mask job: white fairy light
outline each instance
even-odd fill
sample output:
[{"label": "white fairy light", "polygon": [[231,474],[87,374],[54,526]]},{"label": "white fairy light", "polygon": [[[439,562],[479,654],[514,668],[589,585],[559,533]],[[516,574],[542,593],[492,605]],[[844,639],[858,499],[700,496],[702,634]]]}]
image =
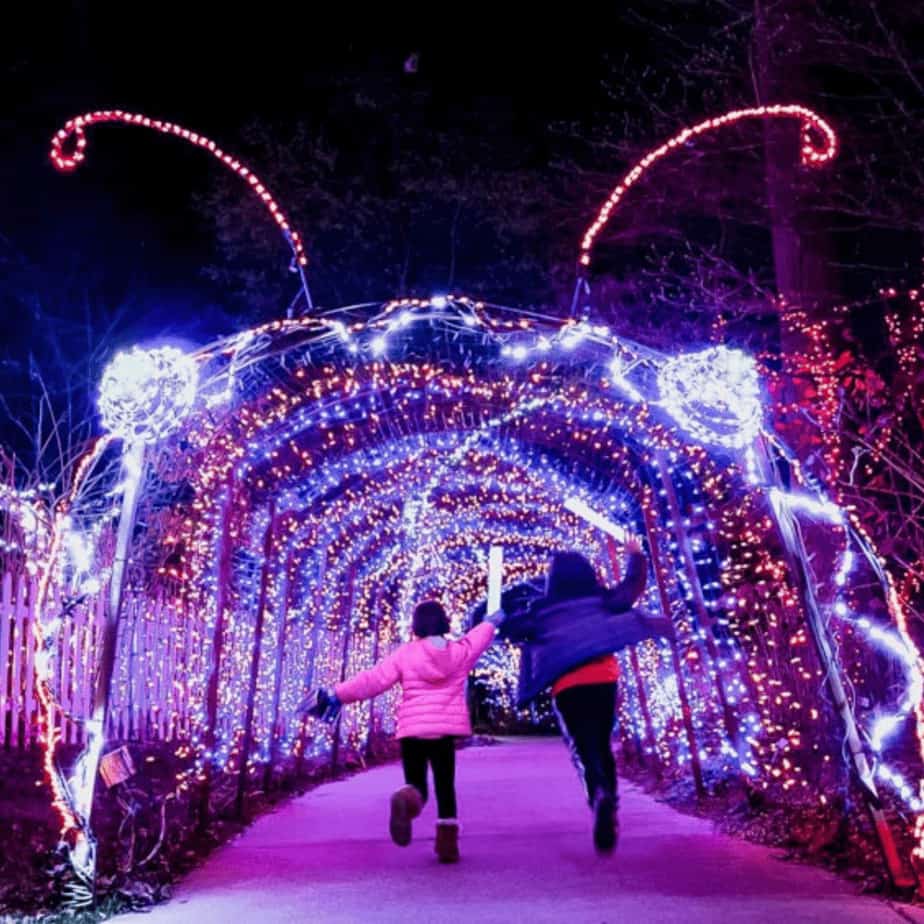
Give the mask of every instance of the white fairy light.
[{"label": "white fairy light", "polygon": [[854,556],[852,550],[848,548],[843,553],[840,562],[838,570],[835,575],[835,584],[840,587],[845,586],[848,577],[853,568],[854,560]]},{"label": "white fairy light", "polygon": [[350,342],[351,336],[348,327],[342,320],[334,319],[327,322],[332,330],[336,333],[339,339],[344,342]]},{"label": "white fairy light", "polygon": [[895,770],[884,764],[879,764],[876,771],[878,778],[887,783],[901,796],[912,811],[919,812],[924,811],[924,801],[916,795],[911,785]]},{"label": "white fairy light", "polygon": [[492,545],[489,550],[488,563],[488,586],[487,613],[492,614],[501,608],[502,576],[503,570],[503,547],[499,545]]},{"label": "white fairy light", "polygon": [[695,353],[685,354],[666,360],[657,375],[661,403],[678,423],[696,439],[706,444],[742,450],[758,435],[762,419],[759,378],[753,358],[743,352],[722,346],[716,346]]},{"label": "white fairy light", "polygon": [[770,490],[771,501],[776,505],[784,505],[792,511],[798,511],[820,520],[835,524],[842,524],[844,520],[844,514],[840,507],[826,498],[815,498],[803,493],[788,492],[773,486]]},{"label": "white fairy light", "polygon": [[886,743],[901,727],[914,708],[915,703],[919,702],[924,691],[924,680],[916,654],[897,633],[883,629],[866,617],[860,617],[855,623],[870,641],[882,650],[897,658],[905,671],[906,685],[902,699],[898,704],[896,713],[878,715],[870,733],[871,744],[876,753],[881,753]]},{"label": "white fairy light", "polygon": [[644,399],[642,395],[628,379],[627,376],[631,369],[622,356],[618,353],[614,353],[609,363],[609,371],[615,387],[619,388],[635,401],[643,401]]},{"label": "white fairy light", "polygon": [[582,321],[577,324],[566,327],[560,337],[560,345],[567,350],[573,350],[584,340],[587,335],[587,329]]}]

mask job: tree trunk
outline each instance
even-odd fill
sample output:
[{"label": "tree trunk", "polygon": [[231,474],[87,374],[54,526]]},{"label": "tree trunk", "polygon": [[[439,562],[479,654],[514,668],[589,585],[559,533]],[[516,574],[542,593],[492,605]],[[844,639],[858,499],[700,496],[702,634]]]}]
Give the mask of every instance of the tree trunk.
[{"label": "tree trunk", "polygon": [[[799,172],[808,168],[799,165],[797,129],[789,120],[768,120],[764,122],[766,184],[777,291],[789,305],[801,307],[815,316],[829,307],[836,289],[831,257],[830,237],[818,214],[809,211],[798,187]],[[752,52],[754,88],[758,104],[801,103],[811,105],[815,95],[805,66],[812,60],[810,7],[795,0],[756,0]],[[784,328],[781,332],[781,347],[786,351],[788,335]]]}]

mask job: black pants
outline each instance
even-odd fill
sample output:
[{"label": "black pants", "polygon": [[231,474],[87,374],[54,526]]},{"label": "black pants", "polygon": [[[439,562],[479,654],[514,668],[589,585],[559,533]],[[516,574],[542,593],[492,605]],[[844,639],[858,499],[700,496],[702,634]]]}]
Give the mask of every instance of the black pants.
[{"label": "black pants", "polygon": [[428,764],[432,767],[439,819],[457,819],[457,810],[455,788],[455,738],[447,736],[436,739],[428,739],[409,737],[400,739],[401,755],[406,783],[415,786],[426,802],[428,795],[427,772]]},{"label": "black pants", "polygon": [[588,801],[592,806],[598,792],[617,798],[616,768],[611,748],[611,737],[615,719],[616,683],[605,683],[569,687],[554,697],[555,710],[563,736],[571,752],[573,762],[584,784]]}]

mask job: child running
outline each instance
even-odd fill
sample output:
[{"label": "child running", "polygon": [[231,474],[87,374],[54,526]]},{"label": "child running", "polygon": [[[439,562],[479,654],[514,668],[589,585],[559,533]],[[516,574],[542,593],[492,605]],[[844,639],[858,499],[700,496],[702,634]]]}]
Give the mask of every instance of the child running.
[{"label": "child running", "polygon": [[454,863],[459,860],[458,833],[459,828],[455,786],[456,738],[473,734],[466,699],[467,676],[483,652],[489,647],[504,613],[498,611],[457,641],[446,639],[451,624],[442,605],[432,600],[418,604],[413,615],[413,640],[401,646],[375,666],[327,690],[318,691],[312,713],[330,719],[338,713],[340,705],[373,698],[400,683],[403,695],[396,715],[405,784],[391,796],[389,831],[394,842],[401,847],[411,843],[413,820],[420,814],[428,796],[427,767],[431,767],[437,804],[436,853],[441,863]]},{"label": "child running", "polygon": [[629,644],[669,632],[668,621],[630,610],[643,591],[647,580],[647,566],[640,542],[634,538],[625,543],[629,558],[625,579],[612,590],[598,584],[592,564],[577,552],[555,553],[549,566],[545,596],[519,613],[511,613],[500,630],[511,641],[523,643],[518,701],[523,706],[551,685],[554,707],[564,739],[568,745],[594,815],[593,840],[598,853],[611,853],[618,839],[616,767],[611,748],[619,667],[614,652]]}]

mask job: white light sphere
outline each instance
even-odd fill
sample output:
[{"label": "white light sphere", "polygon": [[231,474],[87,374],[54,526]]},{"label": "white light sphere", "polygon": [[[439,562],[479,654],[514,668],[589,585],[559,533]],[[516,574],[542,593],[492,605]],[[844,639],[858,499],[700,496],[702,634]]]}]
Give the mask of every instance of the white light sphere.
[{"label": "white light sphere", "polygon": [[759,433],[763,416],[759,378],[753,358],[742,351],[722,346],[716,346],[695,353],[683,354],[666,361],[658,372],[658,385],[661,403],[684,429],[699,442],[708,445],[717,445],[732,449],[742,449],[749,445]]},{"label": "white light sphere", "polygon": [[195,359],[174,347],[161,347],[149,349],[134,347],[115,356],[105,369],[100,382],[98,405],[104,428],[131,443],[155,443],[171,433],[180,425],[195,400],[198,383],[198,367]]}]

